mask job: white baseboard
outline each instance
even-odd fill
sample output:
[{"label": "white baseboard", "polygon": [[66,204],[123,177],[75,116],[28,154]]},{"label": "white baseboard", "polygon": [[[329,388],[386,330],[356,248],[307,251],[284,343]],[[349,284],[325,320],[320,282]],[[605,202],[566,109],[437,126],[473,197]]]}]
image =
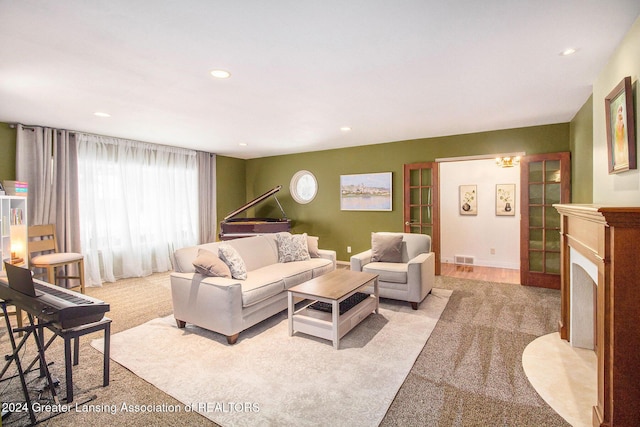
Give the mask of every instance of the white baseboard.
[{"label": "white baseboard", "polygon": [[[472,266],[485,267],[501,268],[518,270],[520,267],[519,263],[501,262],[494,262],[486,260],[475,258]],[[442,257],[441,260],[442,263],[455,264],[453,257]]]}]

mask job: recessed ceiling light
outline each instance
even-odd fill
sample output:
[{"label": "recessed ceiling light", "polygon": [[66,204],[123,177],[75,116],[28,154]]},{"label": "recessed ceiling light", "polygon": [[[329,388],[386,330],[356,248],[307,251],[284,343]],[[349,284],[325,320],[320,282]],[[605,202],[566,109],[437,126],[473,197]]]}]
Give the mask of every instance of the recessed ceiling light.
[{"label": "recessed ceiling light", "polygon": [[249,144],[242,142],[238,144],[240,145],[238,146],[246,146]]},{"label": "recessed ceiling light", "polygon": [[210,72],[211,75],[216,78],[223,79],[229,78],[231,74],[228,71],[219,69],[215,69]]},{"label": "recessed ceiling light", "polygon": [[103,112],[94,112],[94,115],[98,117],[106,118],[111,117],[111,115],[107,113]]},{"label": "recessed ceiling light", "polygon": [[340,129],[342,132],[348,132],[352,130],[352,128],[348,126],[344,126],[340,127]]},{"label": "recessed ceiling light", "polygon": [[573,54],[576,53],[577,50],[574,48],[568,48],[564,50],[559,54],[562,56],[568,56]]}]

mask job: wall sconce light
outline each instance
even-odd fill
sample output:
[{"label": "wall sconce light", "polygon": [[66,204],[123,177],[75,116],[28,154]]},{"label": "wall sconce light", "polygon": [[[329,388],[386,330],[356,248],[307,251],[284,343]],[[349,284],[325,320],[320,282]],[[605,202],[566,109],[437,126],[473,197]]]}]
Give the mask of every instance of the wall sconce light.
[{"label": "wall sconce light", "polygon": [[503,156],[501,157],[497,157],[496,160],[496,164],[501,167],[504,168],[513,167],[520,164],[520,156]]}]

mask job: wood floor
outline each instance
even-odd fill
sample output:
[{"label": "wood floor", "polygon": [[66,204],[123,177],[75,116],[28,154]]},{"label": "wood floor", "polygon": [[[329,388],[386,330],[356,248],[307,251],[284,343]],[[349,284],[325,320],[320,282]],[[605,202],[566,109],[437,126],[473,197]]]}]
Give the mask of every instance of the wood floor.
[{"label": "wood floor", "polygon": [[455,264],[445,263],[441,263],[441,275],[469,279],[495,282],[500,283],[507,283],[520,284],[520,271],[516,269],[510,269],[476,266],[456,266]]}]

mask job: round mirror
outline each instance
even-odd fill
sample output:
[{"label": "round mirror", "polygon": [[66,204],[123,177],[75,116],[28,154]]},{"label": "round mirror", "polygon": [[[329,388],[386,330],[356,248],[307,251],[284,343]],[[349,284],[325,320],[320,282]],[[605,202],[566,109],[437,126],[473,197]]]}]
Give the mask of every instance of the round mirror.
[{"label": "round mirror", "polygon": [[316,197],[318,186],[315,176],[310,171],[302,170],[295,173],[290,182],[290,193],[295,201],[301,204],[305,204],[310,202]]}]

